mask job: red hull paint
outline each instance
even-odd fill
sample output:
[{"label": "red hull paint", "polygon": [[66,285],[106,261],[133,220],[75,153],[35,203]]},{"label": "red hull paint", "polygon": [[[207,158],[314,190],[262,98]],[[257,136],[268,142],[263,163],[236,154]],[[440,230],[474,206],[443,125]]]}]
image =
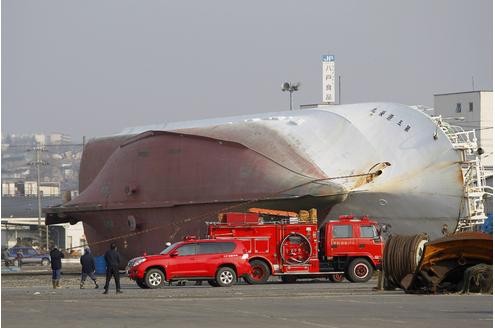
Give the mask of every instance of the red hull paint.
[{"label": "red hull paint", "polygon": [[106,208],[119,208],[169,206],[227,201],[243,201],[251,199],[284,198],[314,193],[317,188],[322,195],[334,193],[335,186],[316,184],[304,184],[316,179],[325,178],[317,168],[307,163],[296,171],[287,169],[283,163],[277,163],[239,144],[214,139],[164,132],[153,134],[142,134],[123,143],[114,151],[93,181],[83,190],[79,197],[65,206],[95,205],[100,204]]}]

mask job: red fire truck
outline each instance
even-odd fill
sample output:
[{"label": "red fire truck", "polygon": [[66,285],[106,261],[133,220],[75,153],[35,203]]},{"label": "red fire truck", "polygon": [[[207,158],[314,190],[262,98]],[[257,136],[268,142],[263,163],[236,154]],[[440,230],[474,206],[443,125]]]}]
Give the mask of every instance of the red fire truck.
[{"label": "red fire truck", "polygon": [[249,284],[256,284],[265,283],[271,275],[280,276],[283,282],[293,282],[301,278],[326,277],[335,282],[339,282],[346,278],[352,282],[366,282],[372,277],[373,271],[381,266],[383,246],[383,241],[379,233],[377,222],[371,220],[367,217],[357,218],[350,216],[342,216],[337,220],[330,220],[318,228],[316,210],[303,211],[299,213],[255,208],[251,208],[248,213],[223,213],[219,215],[219,222],[208,223],[208,230],[209,238],[234,238],[242,241],[248,251],[252,272],[246,279]]}]

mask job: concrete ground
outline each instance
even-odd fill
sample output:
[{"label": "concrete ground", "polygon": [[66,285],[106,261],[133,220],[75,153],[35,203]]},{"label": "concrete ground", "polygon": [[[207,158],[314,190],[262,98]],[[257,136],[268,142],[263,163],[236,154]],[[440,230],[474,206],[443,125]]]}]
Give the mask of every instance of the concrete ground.
[{"label": "concrete ground", "polygon": [[[492,295],[409,295],[399,291],[379,292],[373,291],[376,279],[364,284],[334,283],[318,280],[293,284],[284,284],[274,281],[268,284],[251,286],[243,283],[229,288],[214,288],[205,283],[201,286],[195,286],[193,282],[188,282],[186,286],[169,286],[156,290],[142,290],[126,277],[122,277],[123,294],[116,294],[113,281],[109,295],[102,295],[102,289],[93,289],[90,283],[86,284],[87,289],[79,290],[79,278],[75,275],[63,275],[61,289],[53,290],[50,285],[50,275],[2,275],[2,311],[1,322],[3,327],[34,327],[38,328],[67,327],[203,327],[343,327],[458,327],[493,327]],[[104,279],[99,277],[101,286]]]}]

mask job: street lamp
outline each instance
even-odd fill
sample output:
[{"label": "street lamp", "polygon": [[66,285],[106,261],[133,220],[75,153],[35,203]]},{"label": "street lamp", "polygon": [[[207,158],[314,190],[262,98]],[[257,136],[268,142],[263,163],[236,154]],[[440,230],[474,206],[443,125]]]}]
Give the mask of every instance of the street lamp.
[{"label": "street lamp", "polygon": [[284,82],[282,85],[282,91],[288,91],[290,96],[290,110],[292,110],[293,109],[292,94],[294,91],[298,91],[300,86],[300,82],[294,83],[288,82]]}]

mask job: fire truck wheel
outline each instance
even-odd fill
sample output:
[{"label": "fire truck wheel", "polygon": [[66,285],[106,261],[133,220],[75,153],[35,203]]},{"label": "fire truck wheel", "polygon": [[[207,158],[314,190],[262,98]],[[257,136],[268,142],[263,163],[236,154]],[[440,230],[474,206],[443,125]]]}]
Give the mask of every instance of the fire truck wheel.
[{"label": "fire truck wheel", "polygon": [[216,281],[219,285],[221,287],[227,287],[231,286],[235,283],[237,279],[236,274],[234,270],[228,267],[221,267],[217,272],[216,277]]},{"label": "fire truck wheel", "polygon": [[147,287],[153,289],[158,288],[162,286],[165,280],[163,272],[161,270],[153,268],[148,271],[145,276],[145,283]]},{"label": "fire truck wheel", "polygon": [[148,289],[148,287],[145,283],[143,279],[138,279],[137,278],[136,283],[140,288],[144,289]]},{"label": "fire truck wheel", "polygon": [[352,260],[348,267],[347,272],[346,278],[352,282],[365,282],[371,279],[373,273],[373,269],[370,263],[365,259],[361,258],[357,258]]},{"label": "fire truck wheel", "polygon": [[345,274],[333,274],[329,276],[330,281],[335,282],[333,283],[338,283],[343,282],[345,278],[344,275]]},{"label": "fire truck wheel", "polygon": [[208,284],[213,287],[220,287],[220,285],[214,280],[208,280]]},{"label": "fire truck wheel", "polygon": [[266,283],[269,278],[270,274],[270,271],[268,265],[264,262],[260,260],[254,260],[250,262],[251,267],[251,271],[250,273],[245,279],[248,284],[261,284]]}]

